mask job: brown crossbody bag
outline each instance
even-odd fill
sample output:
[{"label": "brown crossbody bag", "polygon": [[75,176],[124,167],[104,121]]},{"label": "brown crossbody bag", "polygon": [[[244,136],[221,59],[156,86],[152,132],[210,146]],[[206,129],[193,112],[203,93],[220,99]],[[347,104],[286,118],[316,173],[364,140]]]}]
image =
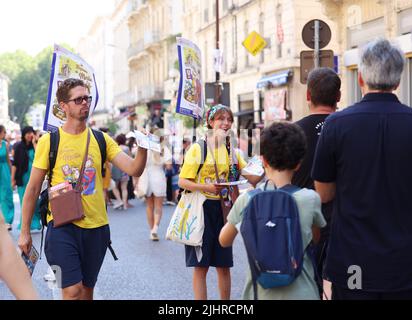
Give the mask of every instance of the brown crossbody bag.
[{"label": "brown crossbody bag", "polygon": [[[84,156],[80,172],[79,177],[74,188],[61,193],[53,198],[50,198],[50,192],[49,195],[49,199],[51,210],[53,217],[53,223],[54,227],[58,227],[76,221],[83,219],[85,217],[81,198],[82,190],[82,181],[86,163],[87,159],[90,140],[90,131],[88,128],[85,156]],[[50,182],[49,184],[49,193],[50,191]]]}]

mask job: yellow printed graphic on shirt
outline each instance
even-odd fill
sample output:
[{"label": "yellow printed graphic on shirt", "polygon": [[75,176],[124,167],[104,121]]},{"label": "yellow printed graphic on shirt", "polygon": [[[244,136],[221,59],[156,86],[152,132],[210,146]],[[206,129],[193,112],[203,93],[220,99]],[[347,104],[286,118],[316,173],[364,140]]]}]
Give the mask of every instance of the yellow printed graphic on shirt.
[{"label": "yellow printed graphic on shirt", "polygon": [[[193,180],[197,182],[199,177],[197,173],[201,160],[201,148],[199,144],[195,143],[190,147],[185,156],[183,165],[179,177]],[[219,182],[228,181],[229,169],[229,156],[225,145],[222,145],[218,148],[214,149],[214,155],[218,171]],[[200,177],[199,183],[204,184],[211,184],[216,183],[216,179],[214,161],[209,149],[204,163],[199,173]],[[242,170],[247,164],[244,159],[240,156],[239,152],[236,152],[236,157],[239,164],[239,169]],[[210,194],[206,192],[202,192],[207,198],[214,199],[219,199],[219,195]]]},{"label": "yellow printed graphic on shirt", "polygon": [[[101,156],[99,146],[97,141],[92,133],[90,133],[90,142],[88,155],[82,180],[82,202],[85,215],[84,219],[74,222],[75,225],[84,228],[96,228],[108,224],[108,220],[103,191],[103,185],[101,171]],[[54,186],[67,181],[71,183],[76,183],[79,177],[82,163],[85,153],[87,138],[87,130],[80,134],[76,135],[69,134],[65,132],[60,128],[60,135],[59,148],[53,172],[51,185]],[[39,169],[48,170],[49,166],[50,138],[50,134],[45,134],[39,141],[36,151],[33,166]],[[107,135],[103,134],[106,141],[106,148],[107,160],[111,161],[122,151],[114,140]],[[52,220],[52,216],[48,216],[48,221]]]}]

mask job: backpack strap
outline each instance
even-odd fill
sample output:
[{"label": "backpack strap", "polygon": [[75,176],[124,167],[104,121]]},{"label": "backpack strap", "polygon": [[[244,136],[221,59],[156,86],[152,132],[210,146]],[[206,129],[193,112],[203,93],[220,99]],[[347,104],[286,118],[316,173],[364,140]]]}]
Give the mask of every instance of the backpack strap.
[{"label": "backpack strap", "polygon": [[282,187],[277,190],[281,190],[286,192],[290,194],[291,195],[296,192],[300,191],[301,189],[301,188],[291,184],[289,184]]},{"label": "backpack strap", "polygon": [[49,162],[49,174],[48,172],[49,178],[49,186],[51,186],[52,176],[53,169],[54,169],[57,157],[58,150],[60,138],[59,129],[57,129],[57,130],[50,133],[50,143]]},{"label": "backpack strap", "polygon": [[[48,188],[50,188],[52,179],[53,170],[56,162],[60,138],[59,129],[55,131],[50,132],[50,140],[49,161],[48,182]],[[42,253],[43,249],[44,237],[44,229],[46,225],[47,224],[43,221],[47,221],[47,217],[48,213],[46,213],[44,217],[41,218],[42,222],[41,240],[40,255],[40,260]],[[48,193],[48,192],[47,188],[44,192]],[[48,206],[48,201],[47,199],[47,203],[44,205]],[[47,196],[46,194],[47,198],[48,199],[48,194]]]},{"label": "backpack strap", "polygon": [[208,150],[207,145],[207,144],[206,140],[202,139],[201,139],[197,142],[196,143],[200,146],[201,152],[201,161],[196,175],[198,175],[200,171],[203,166],[206,159]]},{"label": "backpack strap", "polygon": [[106,160],[107,156],[106,149],[106,140],[105,140],[103,132],[93,129],[92,128],[92,132],[95,138],[98,143],[100,151],[101,157],[101,169],[102,177],[105,177],[106,167]]}]

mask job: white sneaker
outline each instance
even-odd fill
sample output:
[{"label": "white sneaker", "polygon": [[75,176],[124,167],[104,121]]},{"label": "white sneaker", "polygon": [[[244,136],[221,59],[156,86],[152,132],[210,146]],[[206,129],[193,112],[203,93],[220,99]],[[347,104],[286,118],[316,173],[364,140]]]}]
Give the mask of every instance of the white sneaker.
[{"label": "white sneaker", "polygon": [[155,241],[159,241],[159,238],[157,233],[151,232],[150,236],[150,240]]},{"label": "white sneaker", "polygon": [[113,209],[118,209],[122,207],[123,205],[123,203],[121,202],[118,203],[113,206]]}]

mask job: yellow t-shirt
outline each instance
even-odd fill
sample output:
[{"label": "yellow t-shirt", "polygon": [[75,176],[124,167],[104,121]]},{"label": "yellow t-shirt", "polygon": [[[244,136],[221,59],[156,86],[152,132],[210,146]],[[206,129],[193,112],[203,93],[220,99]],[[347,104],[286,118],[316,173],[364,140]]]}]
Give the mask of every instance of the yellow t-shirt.
[{"label": "yellow t-shirt", "polygon": [[[200,179],[199,183],[203,184],[214,183],[216,182],[215,168],[213,158],[210,149],[208,150],[205,161],[197,176],[197,172],[201,161],[201,146],[197,143],[193,143],[185,155],[184,162],[179,175],[180,178],[191,179],[197,183],[200,175]],[[229,156],[225,145],[223,144],[219,147],[214,149],[214,155],[218,171],[218,175],[221,181],[228,181],[229,167]],[[239,165],[241,171],[247,164],[241,156],[239,152],[235,152]],[[219,199],[219,195],[209,194],[211,193],[202,192],[207,198],[214,199]]]},{"label": "yellow t-shirt", "polygon": [[[86,218],[72,223],[80,227],[88,229],[100,227],[108,224],[108,220],[104,197],[101,170],[101,156],[98,143],[91,131],[88,158],[84,173],[83,182],[82,203]],[[65,132],[59,127],[60,138],[58,151],[53,173],[51,185],[53,186],[68,181],[71,183],[77,181],[81,167],[85,152],[87,139],[87,130],[80,134],[74,135]],[[46,134],[40,138],[36,150],[33,166],[39,169],[48,170],[49,166],[50,138],[50,134]],[[107,160],[111,162],[122,150],[113,139],[104,133],[104,137],[106,141],[106,148]],[[48,221],[52,220],[52,216],[48,216]]]}]

